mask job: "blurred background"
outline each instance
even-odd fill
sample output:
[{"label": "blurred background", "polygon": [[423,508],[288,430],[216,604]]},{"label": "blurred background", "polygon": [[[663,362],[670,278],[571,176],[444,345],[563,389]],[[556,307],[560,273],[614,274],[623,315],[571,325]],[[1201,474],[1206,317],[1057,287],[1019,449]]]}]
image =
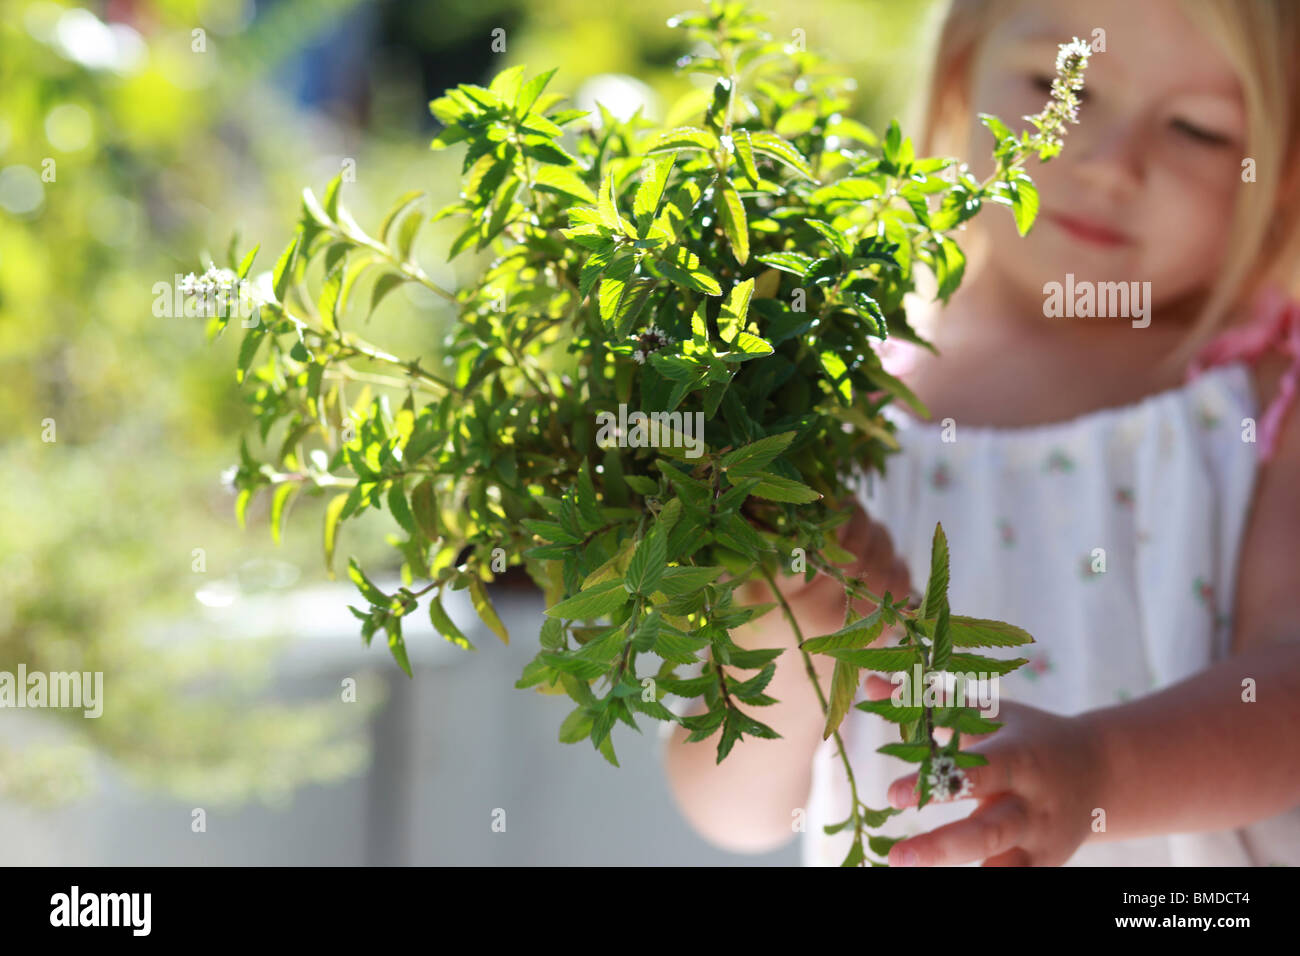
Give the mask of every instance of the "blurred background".
[{"label": "blurred background", "polygon": [[[220,263],[236,232],[241,252],[262,243],[255,274],[268,269],[293,232],[304,186],[319,192],[344,167],[347,206],[369,228],[402,192],[423,188],[429,214],[456,197],[462,149],[429,152],[437,126],[426,104],[456,82],[483,83],[509,65],[559,69],[550,88],[573,96],[575,106],[659,118],[701,79],[675,74],[685,37],[664,24],[691,1],[505,0],[115,0],[85,5],[4,0],[0,22],[0,672],[103,671],[105,708],[96,720],[77,710],[0,710],[0,861],[9,864],[797,864],[798,844],[758,857],[735,856],[705,844],[678,815],[660,769],[658,736],[621,727],[613,735],[623,767],[613,768],[589,746],[558,744],[556,733],[571,704],[512,686],[535,651],[543,604],[524,575],[505,575],[493,595],[513,640],[504,648],[467,608],[447,607],[480,651],[462,653],[426,628],[406,633],[415,679],[405,677],[380,642],[367,651],[345,605],[357,602],[352,584],[329,581],[321,555],[321,500],[297,500],[280,545],[271,542],[264,499],[254,502],[242,531],[221,480],[251,422],[234,380],[237,332],[207,344],[200,319],[154,317],[155,284]],[[758,0],[774,37],[799,40],[859,80],[855,117],[875,126],[905,112],[932,3],[910,0]],[[378,308],[366,337],[394,351],[435,350],[456,317],[413,282]],[[453,287],[482,261],[445,262],[455,223],[442,221],[421,231],[415,257],[436,282]],[[345,524],[339,550],[376,569],[391,558],[382,514]],[[491,828],[496,810],[505,810],[505,833]]]}]

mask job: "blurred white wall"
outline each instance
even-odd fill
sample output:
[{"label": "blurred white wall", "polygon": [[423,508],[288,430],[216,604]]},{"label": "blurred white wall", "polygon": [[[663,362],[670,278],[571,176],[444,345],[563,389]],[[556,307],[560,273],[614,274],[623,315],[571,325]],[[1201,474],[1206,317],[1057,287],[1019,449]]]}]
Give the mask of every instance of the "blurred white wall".
[{"label": "blurred white wall", "polygon": [[[255,805],[233,812],[208,809],[206,833],[191,833],[191,806],[129,787],[108,765],[100,768],[100,791],[77,804],[47,813],[0,803],[0,860],[9,865],[798,865],[797,843],[761,857],[734,855],[709,846],[690,829],[673,804],[659,761],[658,724],[644,717],[642,736],[620,723],[613,730],[621,768],[610,766],[586,741],[567,746],[557,741],[558,726],[573,705],[567,696],[548,697],[512,686],[535,651],[543,606],[539,593],[498,589],[493,597],[512,638],[508,648],[479,624],[461,591],[446,609],[480,650],[464,653],[436,636],[423,615],[412,616],[406,639],[416,677],[408,680],[392,659],[381,634],[367,651],[345,604],[358,600],[350,585],[242,601],[223,611],[246,628],[285,634],[290,640],[275,686],[286,697],[337,695],[343,678],[371,672],[388,683],[389,699],[370,724],[374,756],[367,774],[336,786],[303,788],[282,809]],[[27,733],[41,718],[8,710],[0,733]],[[492,832],[495,809],[505,810],[506,832]]]}]

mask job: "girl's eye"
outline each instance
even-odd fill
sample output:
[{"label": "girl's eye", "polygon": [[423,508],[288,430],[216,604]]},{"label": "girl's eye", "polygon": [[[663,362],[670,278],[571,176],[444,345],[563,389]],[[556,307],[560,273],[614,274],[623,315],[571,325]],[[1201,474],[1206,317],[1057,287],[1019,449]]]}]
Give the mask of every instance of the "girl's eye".
[{"label": "girl's eye", "polygon": [[[1051,96],[1053,92],[1054,75],[1040,74],[1031,74],[1029,78],[1030,84],[1034,90],[1046,96]],[[1089,97],[1089,92],[1085,89],[1075,93],[1080,103],[1087,101]]]},{"label": "girl's eye", "polygon": [[1034,74],[1030,76],[1030,81],[1033,88],[1045,94],[1051,94],[1053,78],[1044,74]]},{"label": "girl's eye", "polygon": [[1228,137],[1216,132],[1201,128],[1183,119],[1175,119],[1172,123],[1172,127],[1193,141],[1208,146],[1218,147],[1227,145],[1231,142]]}]

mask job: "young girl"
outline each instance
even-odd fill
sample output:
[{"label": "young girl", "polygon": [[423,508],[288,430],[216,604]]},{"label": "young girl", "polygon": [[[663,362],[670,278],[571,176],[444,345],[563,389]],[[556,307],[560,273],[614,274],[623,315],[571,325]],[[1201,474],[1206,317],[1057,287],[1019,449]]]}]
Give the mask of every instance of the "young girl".
[{"label": "young girl", "polygon": [[[929,423],[892,410],[902,448],[857,496],[863,509],[841,534],[874,591],[923,587],[935,523],[942,522],[951,547],[950,601],[955,613],[1008,621],[1029,630],[1037,642],[1015,650],[1030,662],[1001,680],[997,734],[962,741],[990,761],[967,771],[968,793],[890,818],[882,832],[905,838],[888,855],[895,865],[1255,865],[1300,863],[1300,413],[1286,413],[1300,380],[1300,305],[1288,301],[1300,282],[1300,92],[1292,59],[1300,44],[1300,13],[1290,0],[1093,1],[953,0],[945,9],[918,146],[921,153],[963,156],[981,178],[991,172],[991,138],[974,117],[982,111],[1010,120],[1037,112],[1049,93],[1056,45],[1077,35],[1092,46],[1079,118],[1057,159],[1028,167],[1041,193],[1038,223],[1024,240],[1001,209],[984,210],[962,238],[969,257],[966,282],[941,314],[920,302],[914,310],[940,353],[894,351],[895,369],[932,411]],[[686,817],[714,843],[740,851],[770,850],[801,831],[806,864],[836,865],[845,857],[852,834],[822,831],[849,816],[849,792],[834,741],[821,741],[822,713],[796,651],[783,654],[769,693],[781,700],[761,715],[783,739],[744,741],[719,767],[711,744],[687,744],[675,728],[665,756],[671,785]],[[863,801],[870,807],[915,806],[915,766],[875,751],[898,738],[896,726],[852,708],[840,729]],[[838,585],[822,575],[811,584],[782,583],[806,637],[829,633],[843,624]],[[1134,293],[1124,314],[1081,318],[1048,305],[1050,283],[1072,290],[1124,282]],[[771,613],[748,643],[793,648],[794,634]],[[886,698],[894,687],[880,675],[866,680],[864,697]],[[826,687],[830,669],[815,655]]]}]

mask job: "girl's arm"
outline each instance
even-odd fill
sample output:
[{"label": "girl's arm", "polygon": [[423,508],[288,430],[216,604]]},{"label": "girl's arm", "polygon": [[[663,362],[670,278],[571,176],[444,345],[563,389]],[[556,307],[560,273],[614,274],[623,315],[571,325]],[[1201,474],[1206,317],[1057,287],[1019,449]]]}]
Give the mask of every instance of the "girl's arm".
[{"label": "girl's arm", "polygon": [[1106,811],[1107,831],[1090,835],[1093,841],[1137,838],[1157,834],[1227,829],[1248,825],[1300,805],[1300,643],[1279,643],[1248,650],[1162,691],[1123,704],[1089,712],[1080,718],[1096,736],[1104,769],[1097,804]]}]

